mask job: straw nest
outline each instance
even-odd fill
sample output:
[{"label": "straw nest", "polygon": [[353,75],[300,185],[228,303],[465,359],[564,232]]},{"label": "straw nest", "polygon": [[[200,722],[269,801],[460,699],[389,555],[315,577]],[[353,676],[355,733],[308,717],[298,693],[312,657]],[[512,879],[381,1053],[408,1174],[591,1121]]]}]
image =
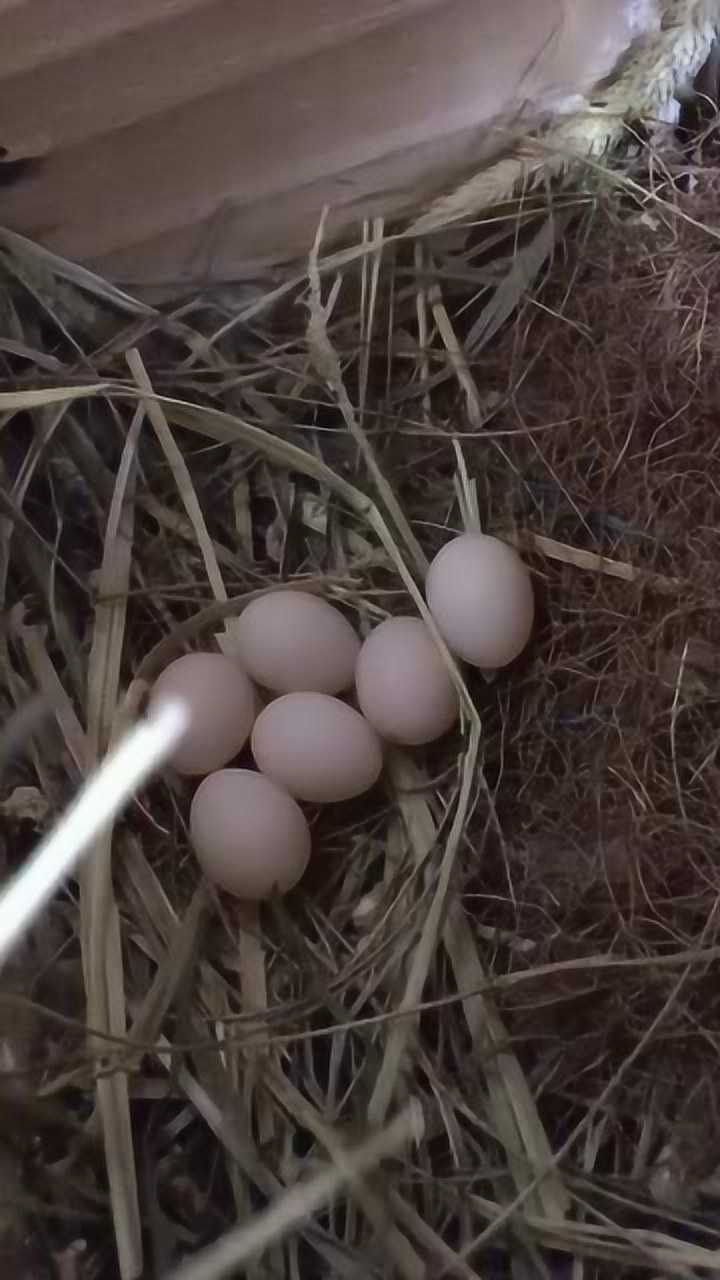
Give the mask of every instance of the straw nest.
[{"label": "straw nest", "polygon": [[323,1277],[684,1276],[719,1273],[717,1059],[720,1042],[717,806],[720,798],[720,460],[717,429],[720,262],[715,217],[719,184],[712,131],[691,150],[644,156],[585,184],[504,204],[475,226],[428,238],[389,237],[378,223],[359,250],[323,256],[321,232],[303,276],[239,312],[207,296],[161,314],[15,236],[3,234],[0,550],[3,750],[2,857],[15,867],[138,707],[154,674],[185,645],[232,644],[233,619],[252,595],[279,581],[303,582],[344,606],[362,629],[388,614],[418,608],[426,558],[470,517],[521,548],[534,574],[541,620],[526,656],[491,682],[469,678],[464,729],[428,752],[393,755],[381,790],[316,817],[314,866],[299,892],[252,917],[203,885],[187,843],[188,790],[167,776],[146,789],[1,976],[0,1247],[19,1277],[159,1276]]}]

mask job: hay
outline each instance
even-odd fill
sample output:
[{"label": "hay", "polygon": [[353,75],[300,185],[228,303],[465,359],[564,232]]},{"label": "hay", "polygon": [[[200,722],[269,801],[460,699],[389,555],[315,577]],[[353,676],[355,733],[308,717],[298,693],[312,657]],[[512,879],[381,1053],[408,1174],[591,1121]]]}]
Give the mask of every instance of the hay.
[{"label": "hay", "polygon": [[[203,887],[187,841],[188,788],[167,777],[141,793],[82,883],[59,897],[1,980],[2,1145],[14,1216],[0,1224],[17,1275],[100,1276],[227,1274],[242,1259],[248,1276],[437,1277],[720,1273],[716,1060],[720,1038],[717,837],[720,725],[720,472],[717,441],[718,243],[713,221],[719,181],[710,137],[702,156],[666,154],[595,187],[520,198],[473,227],[415,242],[373,226],[359,249],[324,257],[319,239],[306,277],[240,315],[208,296],[160,314],[15,237],[3,236],[0,567],[2,720],[29,706],[1,741],[4,866],[16,867],[96,757],[136,712],[155,673],[185,644],[233,644],[233,619],[253,595],[282,581],[324,592],[366,628],[387,613],[422,608],[421,569],[451,531],[473,520],[522,547],[535,576],[541,619],[527,655],[489,682],[450,666],[464,698],[464,731],[424,753],[393,753],[379,793],[314,817],[315,862],[301,891],[252,917]],[[402,1118],[408,1100],[424,1107],[425,1133]]]}]

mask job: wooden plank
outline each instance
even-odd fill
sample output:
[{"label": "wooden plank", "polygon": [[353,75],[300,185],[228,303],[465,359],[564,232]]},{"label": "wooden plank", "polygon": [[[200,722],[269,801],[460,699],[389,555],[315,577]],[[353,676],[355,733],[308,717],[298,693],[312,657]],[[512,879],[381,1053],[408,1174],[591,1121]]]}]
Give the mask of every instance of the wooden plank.
[{"label": "wooden plank", "polygon": [[380,205],[386,218],[414,209],[423,189],[440,189],[454,176],[492,159],[501,146],[489,133],[480,140],[475,126],[398,152],[390,152],[369,163],[317,181],[244,204],[229,202],[208,218],[164,232],[145,242],[134,243],[90,263],[98,272],[138,293],[157,289],[158,298],[174,292],[188,292],[218,281],[251,276],[281,262],[307,258],[324,203],[332,207],[326,229],[328,245],[365,219],[374,217]]},{"label": "wooden plank", "polygon": [[212,0],[11,0],[1,11],[2,64],[0,75],[9,76],[35,68],[130,31],[137,32],[148,25],[168,20],[191,10],[201,12]]},{"label": "wooden plank", "polygon": [[[66,255],[132,275],[132,254],[153,280],[243,274],[259,262],[283,259],[303,251],[324,202],[336,207],[335,227],[342,228],[356,211],[384,213],[419,202],[505,145],[517,129],[537,122],[544,111],[605,75],[629,44],[631,9],[620,0],[399,0],[190,0],[26,0],[1,19],[5,47],[8,24],[15,20],[22,53],[50,60],[33,78],[0,83],[0,113],[20,150],[51,150],[29,171],[4,174],[2,222]],[[17,65],[17,51],[9,41],[3,67]]]},{"label": "wooden plank", "polygon": [[[142,29],[124,30],[105,38],[97,45],[84,28],[82,50],[58,58],[57,48],[39,76],[36,65],[19,74],[9,75],[5,57],[0,68],[0,115],[7,158],[36,156],[69,147],[124,127],[281,66],[316,51],[329,48],[443,3],[438,0],[332,0],[265,0],[243,6],[234,0],[205,1],[200,9],[194,4]],[[128,17],[132,6],[115,2],[115,8]]]}]

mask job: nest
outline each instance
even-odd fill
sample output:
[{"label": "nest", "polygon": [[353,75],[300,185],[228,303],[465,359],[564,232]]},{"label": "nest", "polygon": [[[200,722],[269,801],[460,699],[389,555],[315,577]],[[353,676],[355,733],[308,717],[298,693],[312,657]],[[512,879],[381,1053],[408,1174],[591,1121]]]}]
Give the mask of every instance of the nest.
[{"label": "nest", "polygon": [[717,433],[720,256],[713,222],[719,179],[710,154],[702,164],[672,156],[651,173],[509,204],[475,227],[416,241],[375,233],[359,249],[323,258],[321,233],[304,277],[241,307],[208,295],[162,314],[10,234],[3,235],[2,629],[2,716],[15,728],[3,741],[2,860],[14,869],[141,704],[152,676],[185,645],[232,644],[233,619],[253,594],[289,580],[323,592],[366,628],[387,614],[420,609],[423,566],[443,541],[469,519],[520,547],[534,573],[539,627],[524,658],[492,680],[468,675],[465,729],[425,752],[395,753],[376,794],[314,815],[314,862],[301,890],[255,914],[213,894],[202,881],[187,842],[188,789],[167,775],[146,788],[2,974],[0,1009],[3,1192],[0,1244],[19,1277],[181,1275],[459,1277],[673,1275],[719,1271],[717,1057],[720,1032],[717,804],[720,797],[720,490]]}]

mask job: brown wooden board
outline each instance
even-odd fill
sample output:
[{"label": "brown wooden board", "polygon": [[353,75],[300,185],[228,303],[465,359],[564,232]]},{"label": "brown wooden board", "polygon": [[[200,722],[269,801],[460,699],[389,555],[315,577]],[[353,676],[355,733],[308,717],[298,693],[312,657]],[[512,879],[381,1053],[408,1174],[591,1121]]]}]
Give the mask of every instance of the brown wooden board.
[{"label": "brown wooden board", "polygon": [[65,254],[142,285],[173,282],[181,286],[242,275],[306,251],[323,203],[333,206],[331,226],[339,232],[360,215],[416,206],[445,183],[498,153],[515,133],[609,70],[630,40],[627,0],[286,0],[0,0],[0,135],[5,167],[0,165],[0,221]]}]

